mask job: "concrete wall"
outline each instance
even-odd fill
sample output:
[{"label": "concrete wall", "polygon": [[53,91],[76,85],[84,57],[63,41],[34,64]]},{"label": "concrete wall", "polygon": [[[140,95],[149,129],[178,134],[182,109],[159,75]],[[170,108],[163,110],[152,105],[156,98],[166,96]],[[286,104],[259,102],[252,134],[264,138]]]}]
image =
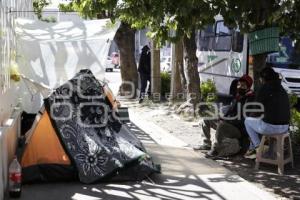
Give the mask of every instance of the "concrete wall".
[{"label": "concrete wall", "polygon": [[15,110],[10,119],[8,123],[2,127],[0,127],[0,200],[2,200],[3,199],[5,195],[5,191],[7,191],[8,181],[8,170],[9,164],[12,160],[15,154],[15,152],[17,144],[17,138],[19,134],[20,128],[20,114],[19,110]]},{"label": "concrete wall", "polygon": [[7,187],[8,173],[8,166],[15,153],[16,144],[19,125],[20,110],[16,110],[16,105],[18,101],[18,85],[10,81],[10,75],[9,68],[16,58],[16,40],[14,32],[14,21],[17,17],[34,18],[34,14],[27,11],[32,11],[32,0],[0,0],[0,200],[4,198],[4,192]]},{"label": "concrete wall", "polygon": [[9,76],[9,68],[14,60],[16,59],[16,40],[14,32],[14,20],[18,17],[30,18],[34,18],[34,14],[27,11],[32,11],[32,0],[0,0],[0,126],[9,118],[18,100],[18,97],[16,92],[18,88],[18,84],[11,82]]}]

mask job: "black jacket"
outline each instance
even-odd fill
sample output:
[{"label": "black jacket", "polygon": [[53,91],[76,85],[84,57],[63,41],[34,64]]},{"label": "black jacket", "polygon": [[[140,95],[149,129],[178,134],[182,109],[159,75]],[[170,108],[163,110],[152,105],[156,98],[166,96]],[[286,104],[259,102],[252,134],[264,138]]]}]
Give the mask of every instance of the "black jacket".
[{"label": "black jacket", "polygon": [[148,49],[146,49],[142,51],[139,62],[138,71],[140,73],[146,75],[150,75],[151,73],[151,57],[150,50]]},{"label": "black jacket", "polygon": [[290,118],[290,108],[289,99],[287,94],[283,87],[281,85],[280,81],[271,81],[273,82],[266,83],[260,88],[257,94],[257,98],[256,101],[262,103],[264,107],[264,114],[263,121],[270,124],[279,125],[284,125],[289,124]]}]

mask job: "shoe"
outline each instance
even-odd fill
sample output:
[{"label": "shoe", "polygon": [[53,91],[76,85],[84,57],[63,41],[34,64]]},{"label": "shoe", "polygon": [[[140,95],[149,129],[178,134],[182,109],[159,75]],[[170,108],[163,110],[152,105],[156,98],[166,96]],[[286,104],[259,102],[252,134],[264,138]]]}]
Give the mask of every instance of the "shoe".
[{"label": "shoe", "polygon": [[206,144],[202,145],[198,145],[193,147],[194,150],[210,150],[211,148],[211,146]]},{"label": "shoe", "polygon": [[217,156],[218,155],[217,151],[212,149],[213,150],[208,151],[205,155],[206,158],[212,158]]},{"label": "shoe", "polygon": [[140,99],[139,100],[139,104],[141,104],[142,103],[144,99],[142,98]]},{"label": "shoe", "polygon": [[252,150],[248,150],[244,156],[245,158],[252,159],[256,159],[256,149],[250,149]]}]

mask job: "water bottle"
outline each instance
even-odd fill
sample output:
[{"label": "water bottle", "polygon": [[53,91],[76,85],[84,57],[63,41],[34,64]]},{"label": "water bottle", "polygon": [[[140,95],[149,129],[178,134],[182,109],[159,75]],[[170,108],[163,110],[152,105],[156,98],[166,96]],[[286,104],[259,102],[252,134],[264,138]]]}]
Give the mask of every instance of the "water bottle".
[{"label": "water bottle", "polygon": [[21,193],[21,177],[22,179],[21,170],[21,166],[18,161],[16,156],[15,156],[9,167],[9,196],[12,198],[16,198],[20,197]]}]

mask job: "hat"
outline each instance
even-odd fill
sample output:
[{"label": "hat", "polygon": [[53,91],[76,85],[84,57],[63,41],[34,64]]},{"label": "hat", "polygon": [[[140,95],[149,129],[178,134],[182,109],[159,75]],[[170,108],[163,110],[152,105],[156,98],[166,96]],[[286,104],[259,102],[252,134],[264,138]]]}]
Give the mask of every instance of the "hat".
[{"label": "hat", "polygon": [[144,47],[143,45],[142,51],[146,51],[150,50],[150,49],[146,44]]},{"label": "hat", "polygon": [[243,81],[246,82],[248,88],[252,88],[251,87],[253,83],[253,79],[248,75],[246,74],[242,76],[239,80],[239,81]]}]

